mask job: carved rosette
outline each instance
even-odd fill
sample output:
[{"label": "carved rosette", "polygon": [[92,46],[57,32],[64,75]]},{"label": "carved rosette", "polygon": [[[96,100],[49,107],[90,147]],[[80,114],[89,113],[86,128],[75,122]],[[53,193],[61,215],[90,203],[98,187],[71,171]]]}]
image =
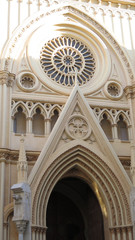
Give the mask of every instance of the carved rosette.
[{"label": "carved rosette", "polygon": [[91,129],[87,120],[85,117],[79,114],[75,114],[71,116],[68,121],[65,129],[66,131],[66,132],[70,138],[75,139],[82,139],[84,140],[88,138],[89,137],[91,133]]}]

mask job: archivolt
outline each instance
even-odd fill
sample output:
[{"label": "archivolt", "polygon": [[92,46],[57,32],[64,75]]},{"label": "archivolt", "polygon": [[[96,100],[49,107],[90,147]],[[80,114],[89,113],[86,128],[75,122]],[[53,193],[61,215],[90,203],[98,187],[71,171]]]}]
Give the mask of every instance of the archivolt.
[{"label": "archivolt", "polygon": [[96,155],[94,153],[80,145],[79,145],[67,151],[63,154],[56,158],[45,171],[38,186],[35,191],[33,199],[32,212],[32,223],[37,225],[46,226],[46,213],[48,201],[51,193],[53,189],[56,184],[69,170],[74,169],[79,169],[79,171],[83,172],[83,176],[86,176],[86,182],[88,178],[91,182],[96,182],[107,210],[108,219],[108,223],[110,227],[131,224],[131,220],[129,204],[125,193],[119,181],[107,164]]}]

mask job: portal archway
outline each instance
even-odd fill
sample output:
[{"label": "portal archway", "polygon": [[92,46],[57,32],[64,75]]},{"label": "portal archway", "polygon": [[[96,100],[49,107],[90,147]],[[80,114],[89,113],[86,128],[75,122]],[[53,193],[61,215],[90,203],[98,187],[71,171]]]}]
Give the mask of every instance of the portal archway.
[{"label": "portal archway", "polygon": [[99,203],[94,193],[90,187],[85,182],[78,178],[69,177],[60,180],[55,186],[50,196],[47,209],[47,240],[55,240],[53,239],[60,240],[60,239],[67,240],[86,240],[91,239],[96,240],[96,239],[100,240],[104,240],[103,218]]},{"label": "portal archway", "polygon": [[[106,163],[98,156],[90,150],[90,144],[89,148],[84,147],[82,141],[82,144],[75,144],[79,141],[75,141],[68,144],[63,148],[63,152],[57,156],[56,151],[51,157],[51,161],[48,163],[46,163],[46,169],[43,173],[38,184],[38,187],[34,185],[33,192],[32,214],[33,232],[33,239],[35,240],[35,234],[39,235],[42,231],[43,239],[46,237],[47,221],[46,223],[47,208],[51,194],[54,188],[59,181],[64,178],[71,177],[76,177],[81,179],[89,185],[94,192],[100,204],[102,212],[104,225],[104,240],[112,239],[113,235],[115,240],[117,237],[128,236],[132,239],[132,232],[131,219],[129,205],[126,195],[120,182],[117,177]],[[127,227],[124,226],[131,226]]]}]

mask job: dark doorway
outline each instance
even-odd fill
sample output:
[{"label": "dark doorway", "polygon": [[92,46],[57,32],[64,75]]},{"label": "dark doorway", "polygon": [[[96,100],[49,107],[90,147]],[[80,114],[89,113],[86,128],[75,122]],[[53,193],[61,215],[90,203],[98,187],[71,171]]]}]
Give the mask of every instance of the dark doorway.
[{"label": "dark doorway", "polygon": [[47,240],[104,240],[103,221],[102,213],[97,199],[94,193],[91,189],[86,183],[81,180],[77,178],[66,178],[59,181],[54,188],[52,192],[48,203],[47,214]]}]

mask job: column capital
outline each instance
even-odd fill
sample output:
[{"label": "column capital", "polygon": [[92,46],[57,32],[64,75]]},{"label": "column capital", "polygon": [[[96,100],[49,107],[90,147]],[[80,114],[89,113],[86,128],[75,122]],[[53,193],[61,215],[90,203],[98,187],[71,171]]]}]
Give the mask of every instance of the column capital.
[{"label": "column capital", "polygon": [[25,220],[19,220],[14,222],[16,222],[16,225],[18,232],[23,234],[25,232],[27,223],[29,222]]},{"label": "column capital", "polygon": [[33,225],[32,225],[31,229],[32,227],[32,232],[39,232],[46,233],[47,227],[43,226]]},{"label": "column capital", "polygon": [[3,71],[0,71],[0,85],[2,85],[6,84],[7,87],[12,87],[13,85],[13,83],[15,79],[15,74],[9,72],[5,70],[1,70]]},{"label": "column capital", "polygon": [[126,96],[128,99],[131,98],[135,98],[135,82],[133,82],[133,84],[125,87],[124,91]]}]

